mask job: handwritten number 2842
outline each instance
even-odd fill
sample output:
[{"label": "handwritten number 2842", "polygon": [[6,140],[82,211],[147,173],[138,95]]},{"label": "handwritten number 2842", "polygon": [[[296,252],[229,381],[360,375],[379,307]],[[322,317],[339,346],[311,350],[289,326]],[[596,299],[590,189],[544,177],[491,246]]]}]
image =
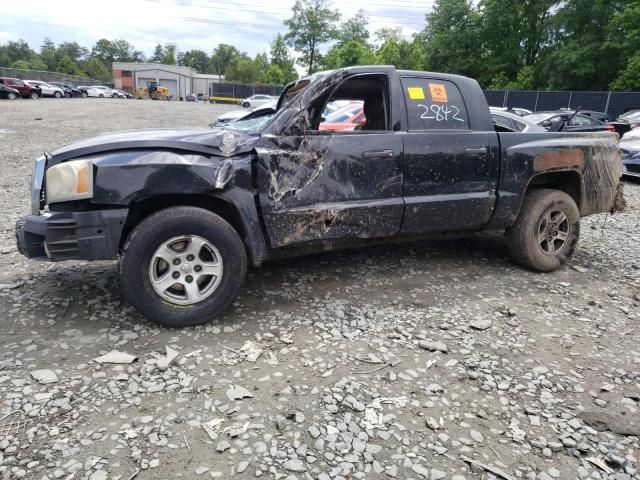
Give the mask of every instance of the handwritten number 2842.
[{"label": "handwritten number 2842", "polygon": [[450,119],[455,121],[464,122],[465,120],[459,117],[460,113],[460,109],[456,106],[442,105],[434,105],[428,106],[420,104],[418,107],[424,109],[424,111],[421,116],[420,119],[436,120],[436,122],[448,122]]}]

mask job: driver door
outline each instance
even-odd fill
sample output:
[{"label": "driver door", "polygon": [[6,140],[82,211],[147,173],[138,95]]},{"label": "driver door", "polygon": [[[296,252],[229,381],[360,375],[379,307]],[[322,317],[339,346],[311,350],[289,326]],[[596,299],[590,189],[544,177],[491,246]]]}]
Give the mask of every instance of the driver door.
[{"label": "driver door", "polygon": [[[334,239],[383,237],[399,233],[404,209],[402,194],[403,172],[403,135],[390,131],[388,79],[382,74],[349,77],[299,115],[308,127],[301,132],[291,132],[276,136],[263,136],[256,147],[258,157],[257,178],[262,215],[271,248],[277,248],[293,244]],[[336,100],[347,100],[363,102],[382,102],[382,104],[368,104],[378,117],[359,129],[333,131],[325,125],[320,130],[321,114],[328,103]]]}]

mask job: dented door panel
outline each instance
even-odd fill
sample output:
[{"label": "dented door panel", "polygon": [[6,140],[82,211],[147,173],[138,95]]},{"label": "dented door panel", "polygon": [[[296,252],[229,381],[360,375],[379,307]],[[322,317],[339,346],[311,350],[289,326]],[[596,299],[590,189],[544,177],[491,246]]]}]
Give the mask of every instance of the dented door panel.
[{"label": "dented door panel", "polygon": [[314,132],[303,136],[263,137],[257,146],[257,186],[263,218],[271,247],[276,248],[291,244],[334,238],[370,238],[388,236],[399,232],[404,208],[402,197],[403,145],[401,133],[371,133],[358,132],[334,134]]},{"label": "dented door panel", "polygon": [[410,132],[405,135],[405,179],[404,194],[406,205],[405,217],[402,228],[402,233],[420,233],[436,231],[461,230],[478,228],[486,224],[491,216],[495,202],[495,192],[499,169],[499,153],[497,147],[497,135],[492,132],[480,132],[462,131],[458,132],[426,131],[424,132]]}]

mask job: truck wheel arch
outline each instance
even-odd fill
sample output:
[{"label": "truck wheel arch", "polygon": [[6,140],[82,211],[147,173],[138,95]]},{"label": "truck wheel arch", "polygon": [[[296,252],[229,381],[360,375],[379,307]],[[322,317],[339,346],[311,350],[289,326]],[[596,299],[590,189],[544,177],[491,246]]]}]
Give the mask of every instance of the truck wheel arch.
[{"label": "truck wheel arch", "polygon": [[120,241],[120,249],[122,249],[132,231],[148,216],[167,208],[182,206],[189,206],[202,208],[210,211],[220,216],[232,226],[243,240],[249,260],[254,267],[259,267],[266,260],[267,252],[260,225],[256,218],[256,225],[248,225],[246,221],[236,205],[218,196],[193,194],[168,194],[148,197],[134,201],[129,206],[129,210]]},{"label": "truck wheel arch", "polygon": [[575,202],[580,212],[582,212],[584,189],[582,176],[577,170],[561,170],[541,173],[531,178],[528,184],[521,202],[521,206],[524,198],[530,191],[534,189],[545,188],[554,189],[562,191],[569,195]]}]

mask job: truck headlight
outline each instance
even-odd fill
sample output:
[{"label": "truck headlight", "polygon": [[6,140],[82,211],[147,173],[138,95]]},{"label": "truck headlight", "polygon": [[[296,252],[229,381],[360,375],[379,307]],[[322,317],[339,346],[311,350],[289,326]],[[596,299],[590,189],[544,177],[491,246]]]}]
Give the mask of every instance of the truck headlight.
[{"label": "truck headlight", "polygon": [[47,203],[55,203],[93,198],[93,163],[89,160],[77,160],[60,164],[49,168],[46,172],[46,197]]}]

